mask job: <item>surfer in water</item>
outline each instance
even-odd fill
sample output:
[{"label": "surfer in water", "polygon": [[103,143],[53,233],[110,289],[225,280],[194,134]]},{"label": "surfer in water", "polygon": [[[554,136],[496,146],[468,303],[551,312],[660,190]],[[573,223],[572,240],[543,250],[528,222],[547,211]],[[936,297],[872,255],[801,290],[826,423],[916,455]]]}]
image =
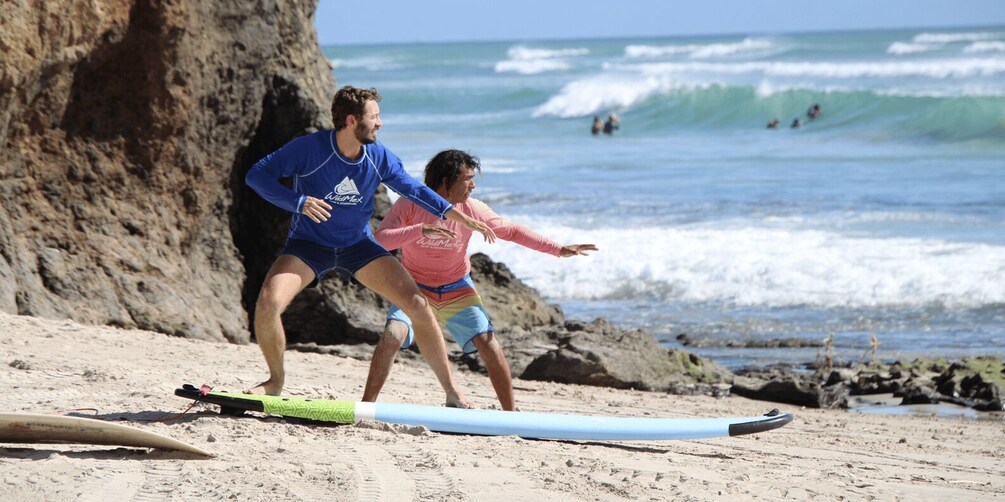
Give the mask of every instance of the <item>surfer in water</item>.
[{"label": "surfer in water", "polygon": [[[489,242],[494,242],[495,234],[487,224],[469,217],[439,195],[407,174],[399,158],[376,139],[378,130],[382,125],[379,106],[380,96],[375,89],[361,89],[345,86],[335,94],[332,105],[333,130],[324,130],[297,138],[257,162],[246,175],[246,183],[267,201],[293,214],[285,248],[268,271],[258,297],[254,314],[255,335],[270,372],[269,379],[248,391],[253,394],[280,395],[285,382],[284,357],[286,342],[281,315],[296,295],[307,287],[314,287],[332,271],[357,281],[399,307],[414,321],[416,342],[445,392],[447,406],[471,407],[470,403],[456,386],[450,368],[442,333],[424,296],[399,261],[389,254],[373,237],[369,224],[373,211],[375,192],[380,182],[399,193],[401,197],[428,211],[431,220],[448,220],[469,232],[478,231]],[[293,190],[278,182],[282,178],[292,178]]]},{"label": "surfer in water", "polygon": [[819,104],[814,104],[810,107],[809,107],[806,113],[808,119],[812,121],[819,117],[822,112],[822,110]]},{"label": "surfer in water", "polygon": [[612,135],[614,130],[619,129],[620,125],[620,121],[614,112],[609,115],[607,120],[604,124],[603,131],[605,134]]},{"label": "surfer in water", "polygon": [[[415,202],[400,198],[393,206],[375,233],[376,238],[387,250],[402,248],[402,263],[429,301],[438,320],[443,323],[466,355],[476,351],[481,356],[503,410],[516,410],[509,365],[495,336],[492,323],[470,276],[470,263],[467,252],[472,230],[453,221],[444,222],[422,209]],[[475,157],[460,150],[445,150],[435,155],[425,167],[425,183],[453,205],[454,209],[490,227],[498,237],[540,252],[560,257],[579,256],[598,249],[594,244],[561,245],[500,217],[484,203],[469,196],[475,188],[474,175],[480,171],[480,161]],[[384,332],[374,351],[362,401],[375,401],[389,374],[398,350],[409,347],[413,340],[413,322],[408,314],[394,304],[389,310]]]},{"label": "surfer in water", "polygon": [[599,134],[602,129],[603,129],[604,123],[599,116],[594,116],[593,121],[591,127],[591,135],[595,135]]}]

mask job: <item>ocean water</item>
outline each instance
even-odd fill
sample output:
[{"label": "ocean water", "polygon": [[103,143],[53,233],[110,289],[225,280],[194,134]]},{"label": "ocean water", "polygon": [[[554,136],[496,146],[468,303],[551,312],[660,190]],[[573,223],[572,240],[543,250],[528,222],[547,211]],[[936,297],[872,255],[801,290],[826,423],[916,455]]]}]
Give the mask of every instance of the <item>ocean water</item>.
[{"label": "ocean water", "polygon": [[[462,148],[480,157],[483,169],[475,194],[503,215],[562,243],[595,243],[601,250],[587,258],[556,259],[507,243],[473,243],[472,248],[503,262],[572,318],[587,320],[602,316],[623,327],[650,330],[665,346],[676,347],[678,334],[715,341],[799,338],[818,342],[833,336],[833,356],[840,360],[867,358],[872,335],[880,341],[877,357],[888,360],[926,356],[1005,355],[1005,26],[946,30],[915,30],[813,34],[323,47],[340,85],[375,87],[383,94],[381,138],[419,179],[426,161],[441,148]],[[689,349],[729,367],[814,361],[820,349],[751,349],[712,347]],[[591,118],[615,112],[622,126],[611,136],[589,134]],[[821,104],[823,115],[810,122],[804,113],[813,103]],[[783,124],[777,130],[764,127],[774,117]],[[804,123],[798,130],[787,127],[795,117]]]}]

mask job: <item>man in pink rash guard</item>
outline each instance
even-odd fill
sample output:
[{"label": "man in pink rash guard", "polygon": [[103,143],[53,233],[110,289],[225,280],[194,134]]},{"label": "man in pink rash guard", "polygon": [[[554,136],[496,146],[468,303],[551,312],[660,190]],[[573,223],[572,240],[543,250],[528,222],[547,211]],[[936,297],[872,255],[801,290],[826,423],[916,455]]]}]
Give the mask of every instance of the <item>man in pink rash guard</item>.
[{"label": "man in pink rash guard", "polygon": [[[477,351],[484,363],[503,410],[517,410],[514,402],[510,369],[500,345],[495,338],[492,324],[470,277],[470,262],[466,253],[472,230],[451,221],[444,222],[402,197],[393,206],[373,236],[388,250],[402,248],[402,263],[426,297],[438,321],[446,327],[465,354]],[[469,197],[475,187],[474,176],[481,168],[477,158],[458,150],[447,150],[439,153],[426,165],[424,183],[454,205],[454,209],[488,225],[498,237],[541,252],[561,257],[584,255],[597,249],[594,244],[560,245],[526,228],[503,219],[482,202]],[[375,401],[389,374],[398,350],[409,347],[413,341],[412,322],[397,306],[392,305],[388,313],[384,332],[374,351],[362,401]]]}]

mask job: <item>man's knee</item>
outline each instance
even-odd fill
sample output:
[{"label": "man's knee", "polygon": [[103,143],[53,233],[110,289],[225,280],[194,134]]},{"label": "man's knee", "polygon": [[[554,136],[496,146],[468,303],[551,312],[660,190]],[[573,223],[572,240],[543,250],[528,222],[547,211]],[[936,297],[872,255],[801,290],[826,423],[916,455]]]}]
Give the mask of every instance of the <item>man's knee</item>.
[{"label": "man's knee", "polygon": [[405,341],[408,335],[408,326],[403,322],[395,320],[389,320],[386,325],[380,341],[383,343],[393,344],[399,348]]},{"label": "man's knee", "polygon": [[472,341],[479,352],[499,346],[493,332],[487,332],[474,337]]},{"label": "man's knee", "polygon": [[279,316],[286,307],[288,302],[284,301],[275,291],[269,288],[263,288],[260,292],[256,304],[255,316]]},{"label": "man's knee", "polygon": [[419,292],[417,291],[409,296],[402,304],[398,305],[401,310],[407,315],[412,318],[416,316],[421,316],[428,315],[429,311],[429,307],[427,299]]}]

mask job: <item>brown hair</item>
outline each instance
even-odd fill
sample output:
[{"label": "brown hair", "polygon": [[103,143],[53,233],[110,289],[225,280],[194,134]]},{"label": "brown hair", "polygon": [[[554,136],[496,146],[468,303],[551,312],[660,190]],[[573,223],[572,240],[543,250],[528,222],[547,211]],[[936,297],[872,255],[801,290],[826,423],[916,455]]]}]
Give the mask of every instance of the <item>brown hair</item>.
[{"label": "brown hair", "polygon": [[347,116],[352,115],[361,120],[363,114],[365,105],[367,101],[374,101],[379,102],[381,98],[380,94],[373,88],[363,89],[357,88],[347,85],[337,91],[333,99],[331,111],[335,130],[340,130],[345,127]]}]

